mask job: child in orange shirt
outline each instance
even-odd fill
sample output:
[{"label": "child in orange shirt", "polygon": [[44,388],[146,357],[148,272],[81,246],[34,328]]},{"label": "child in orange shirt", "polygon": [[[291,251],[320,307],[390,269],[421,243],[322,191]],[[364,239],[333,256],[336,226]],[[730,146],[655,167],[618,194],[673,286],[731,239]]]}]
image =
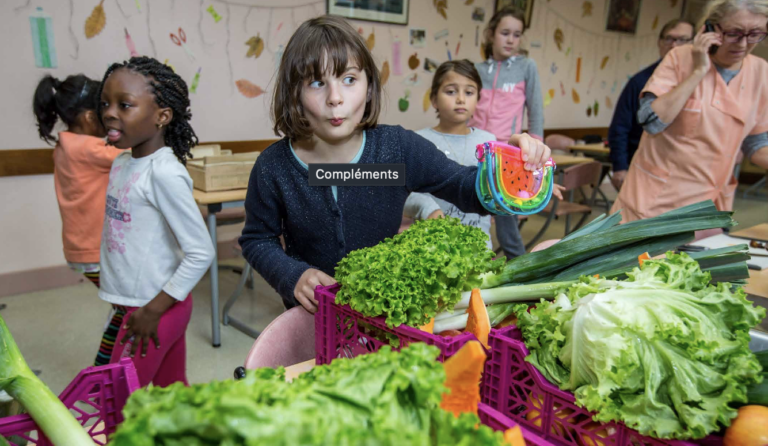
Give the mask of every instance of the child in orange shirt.
[{"label": "child in orange shirt", "polygon": [[[65,257],[70,267],[83,274],[98,287],[99,283],[100,244],[106,205],[106,191],[112,162],[121,151],[105,145],[106,132],[96,111],[99,98],[100,83],[81,74],[69,76],[63,82],[47,74],[39,83],[34,94],[33,107],[40,137],[49,144],[55,143],[54,156],[54,183],[62,221],[62,235]],[[95,361],[95,366],[109,363],[112,347],[124,313],[116,311],[103,335],[100,348]],[[67,130],[58,133],[58,139],[51,134],[58,119],[66,125]]]}]

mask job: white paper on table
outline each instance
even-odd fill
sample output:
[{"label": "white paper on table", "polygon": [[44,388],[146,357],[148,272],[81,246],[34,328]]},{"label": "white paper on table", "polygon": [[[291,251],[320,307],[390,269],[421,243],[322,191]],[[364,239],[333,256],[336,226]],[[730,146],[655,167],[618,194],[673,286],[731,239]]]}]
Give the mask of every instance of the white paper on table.
[{"label": "white paper on table", "polygon": [[[744,244],[749,245],[749,240],[734,237],[724,234],[714,236],[702,239],[692,243],[692,245],[701,246],[712,249]],[[753,257],[746,263],[753,265],[761,270],[768,268],[768,250],[764,249],[749,247],[749,253]]]}]

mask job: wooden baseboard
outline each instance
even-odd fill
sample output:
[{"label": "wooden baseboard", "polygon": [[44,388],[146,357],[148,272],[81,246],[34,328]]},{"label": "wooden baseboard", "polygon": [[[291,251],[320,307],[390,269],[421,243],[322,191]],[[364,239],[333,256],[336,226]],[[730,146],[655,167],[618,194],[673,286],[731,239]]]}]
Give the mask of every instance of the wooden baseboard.
[{"label": "wooden baseboard", "polygon": [[83,275],[72,270],[66,265],[61,265],[37,269],[0,274],[0,297],[3,297],[57,288],[75,285],[86,281],[87,280]]},{"label": "wooden baseboard", "polygon": [[[0,150],[0,177],[13,176],[36,175],[52,174],[54,170],[53,153],[53,148],[44,148],[40,149],[22,149]],[[269,139],[267,140],[233,141],[211,142],[201,142],[201,144],[219,144],[223,150],[230,150],[234,153],[240,153],[256,151],[262,151],[278,139]]]},{"label": "wooden baseboard", "polygon": [[[11,176],[31,175],[52,174],[54,169],[53,158],[53,148],[44,148],[40,149],[22,149],[0,150],[0,177]],[[222,150],[230,150],[234,153],[240,153],[258,151],[262,151],[278,139],[264,139],[262,140],[222,141],[201,142],[201,144],[219,144]],[[543,132],[545,137],[551,134],[562,134],[575,139],[580,139],[587,135],[599,135],[605,138],[608,131],[608,127],[595,127],[591,128],[574,128],[548,129]]]},{"label": "wooden baseboard", "polygon": [[[0,274],[0,298],[15,295],[47,290],[75,285],[86,282],[85,276],[72,270],[66,265],[50,267]],[[227,260],[240,257],[233,251],[233,240],[221,240],[217,243],[218,261]]]}]

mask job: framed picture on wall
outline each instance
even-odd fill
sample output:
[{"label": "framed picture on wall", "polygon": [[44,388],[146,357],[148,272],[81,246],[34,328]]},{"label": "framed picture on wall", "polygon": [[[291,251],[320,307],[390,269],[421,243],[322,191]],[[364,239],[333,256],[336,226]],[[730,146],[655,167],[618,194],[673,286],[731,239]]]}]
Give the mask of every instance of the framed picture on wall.
[{"label": "framed picture on wall", "polygon": [[348,19],[378,22],[393,24],[404,25],[408,25],[408,15],[410,0],[327,0],[327,13],[340,16]]},{"label": "framed picture on wall", "polygon": [[494,12],[496,12],[505,7],[510,6],[518,9],[525,12],[525,22],[526,28],[530,27],[533,7],[533,0],[496,0]]},{"label": "framed picture on wall", "polygon": [[608,14],[606,26],[606,31],[613,31],[631,34],[635,34],[639,15],[641,0],[608,0]]}]

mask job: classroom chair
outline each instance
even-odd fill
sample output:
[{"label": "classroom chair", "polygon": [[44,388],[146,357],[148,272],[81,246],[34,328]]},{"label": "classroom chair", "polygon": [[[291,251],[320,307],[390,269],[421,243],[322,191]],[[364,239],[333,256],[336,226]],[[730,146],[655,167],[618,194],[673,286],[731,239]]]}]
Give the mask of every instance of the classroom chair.
[{"label": "classroom chair", "polygon": [[[226,326],[230,325],[234,328],[254,338],[258,338],[260,333],[248,325],[234,317],[229,315],[231,308],[240,296],[247,283],[249,289],[253,289],[253,271],[251,265],[244,259],[244,264],[240,272],[241,276],[235,291],[229,297],[224,307],[222,314],[222,324]],[[234,244],[234,249],[237,253],[238,257],[242,257],[242,249],[236,238]],[[237,268],[232,268],[237,272]]]},{"label": "classroom chair", "polygon": [[[564,187],[563,193],[568,193],[568,201],[562,201],[553,196],[550,202],[538,215],[546,217],[546,221],[540,230],[526,246],[526,250],[535,245],[550,225],[553,218],[566,217],[565,226],[565,235],[581,227],[591,213],[598,189],[601,176],[602,166],[600,162],[595,161],[576,165],[567,168],[562,171],[560,184]],[[584,198],[584,203],[574,203],[574,192],[578,189]],[[571,215],[583,214],[581,218],[575,227],[571,228]],[[587,198],[583,190],[584,185],[592,187],[592,194]]]},{"label": "classroom chair", "polygon": [[569,148],[575,144],[575,140],[567,136],[559,134],[551,134],[544,138],[544,143],[554,152],[556,151],[564,154],[570,152]]},{"label": "classroom chair", "polygon": [[302,307],[298,306],[290,309],[281,314],[268,325],[253,344],[245,360],[245,369],[252,369],[264,367],[270,367],[289,366],[315,358],[315,331],[314,316]]}]

